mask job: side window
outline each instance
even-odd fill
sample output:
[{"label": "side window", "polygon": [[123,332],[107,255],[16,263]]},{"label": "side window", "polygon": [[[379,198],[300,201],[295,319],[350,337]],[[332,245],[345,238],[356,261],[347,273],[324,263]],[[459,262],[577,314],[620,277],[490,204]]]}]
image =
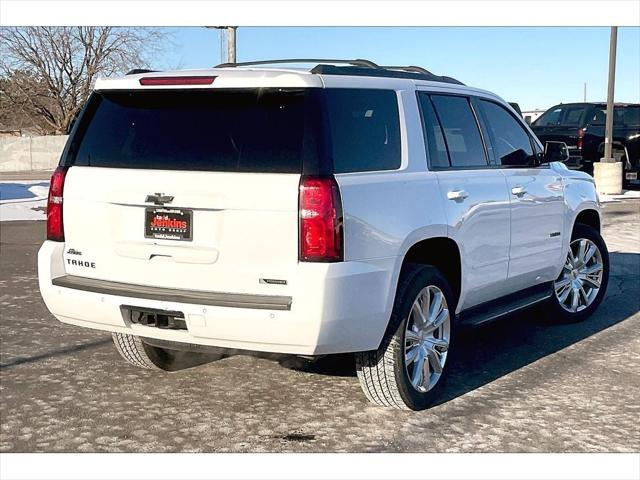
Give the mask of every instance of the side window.
[{"label": "side window", "polygon": [[640,125],[640,106],[614,106],[614,125],[619,126],[623,125],[628,127],[632,126],[636,127]]},{"label": "side window", "polygon": [[451,166],[461,168],[487,166],[487,161],[479,129],[468,99],[463,97],[440,95],[432,95],[431,97],[438,117],[444,131],[444,135],[450,158]]},{"label": "side window", "polygon": [[446,145],[443,132],[434,110],[429,96],[425,93],[419,93],[419,102],[422,115],[423,131],[424,139],[429,153],[430,165],[432,167],[441,168],[450,166]]},{"label": "side window", "polygon": [[492,102],[481,100],[478,103],[480,106],[490,138],[490,147],[496,160],[500,166],[535,166],[535,161],[534,151],[531,144],[531,140],[527,132],[507,110],[500,106]]},{"label": "side window", "polygon": [[329,117],[334,166],[335,173],[389,170],[399,169],[401,163],[401,153],[398,103],[396,92],[391,90],[357,89],[327,89],[326,94]]},{"label": "side window", "polygon": [[553,109],[546,112],[535,122],[535,126],[541,127],[548,126],[552,126],[559,125],[563,111],[563,107],[557,107]]}]

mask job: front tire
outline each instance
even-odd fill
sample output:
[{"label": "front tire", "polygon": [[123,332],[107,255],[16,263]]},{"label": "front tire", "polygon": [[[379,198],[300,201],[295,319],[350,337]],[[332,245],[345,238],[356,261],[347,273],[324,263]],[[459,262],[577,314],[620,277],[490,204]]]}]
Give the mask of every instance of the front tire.
[{"label": "front tire", "polygon": [[554,292],[550,301],[550,308],[555,317],[565,322],[577,322],[582,321],[592,314],[602,301],[606,292],[609,276],[609,256],[607,246],[598,231],[592,227],[582,224],[576,224],[572,233],[571,241],[563,269],[553,286]]},{"label": "front tire", "polygon": [[411,264],[405,267],[401,276],[388,329],[379,348],[375,351],[356,353],[356,367],[361,386],[366,396],[371,402],[383,406],[411,410],[422,410],[431,405],[434,399],[434,391],[441,382],[446,371],[445,366],[450,354],[450,347],[455,305],[455,300],[446,278],[435,267]]}]

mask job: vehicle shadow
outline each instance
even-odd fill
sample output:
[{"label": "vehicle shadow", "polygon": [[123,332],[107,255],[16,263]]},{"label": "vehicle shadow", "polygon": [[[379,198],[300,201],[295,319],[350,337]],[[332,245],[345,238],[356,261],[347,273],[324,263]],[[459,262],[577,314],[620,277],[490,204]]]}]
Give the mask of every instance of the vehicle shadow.
[{"label": "vehicle shadow", "polygon": [[[446,402],[471,391],[621,322],[640,311],[640,299],[636,296],[640,288],[640,253],[611,253],[611,275],[606,297],[596,312],[584,322],[569,324],[556,322],[543,307],[534,308],[506,317],[489,325],[456,331],[456,337],[450,360],[447,366],[448,372],[439,388],[434,392],[436,405]],[[325,375],[356,376],[351,356],[335,355],[301,365],[280,363],[306,372]]]}]

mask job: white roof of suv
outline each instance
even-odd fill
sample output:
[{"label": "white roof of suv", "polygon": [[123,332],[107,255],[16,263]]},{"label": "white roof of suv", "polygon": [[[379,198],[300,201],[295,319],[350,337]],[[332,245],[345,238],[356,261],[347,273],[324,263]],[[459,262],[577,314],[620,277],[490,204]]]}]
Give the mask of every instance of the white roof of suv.
[{"label": "white roof of suv", "polygon": [[[215,78],[210,85],[196,85],[195,88],[253,88],[257,87],[270,88],[307,88],[311,87],[358,88],[414,89],[423,86],[439,90],[487,96],[499,99],[494,93],[470,87],[448,77],[439,77],[419,67],[379,67],[371,62],[360,60],[342,62],[334,61],[325,61],[313,68],[267,67],[268,62],[251,62],[236,64],[224,64],[214,68],[170,71],[144,71],[114,78],[98,78],[95,86],[95,90],[130,89],[149,89],[186,88],[190,85],[141,86],[140,79],[147,77],[191,77],[210,76]],[[346,63],[357,66],[337,67],[333,63]],[[290,63],[317,63],[318,61],[292,61]],[[375,67],[363,66],[359,62],[365,62]],[[273,61],[273,63],[283,63],[288,61]]]}]

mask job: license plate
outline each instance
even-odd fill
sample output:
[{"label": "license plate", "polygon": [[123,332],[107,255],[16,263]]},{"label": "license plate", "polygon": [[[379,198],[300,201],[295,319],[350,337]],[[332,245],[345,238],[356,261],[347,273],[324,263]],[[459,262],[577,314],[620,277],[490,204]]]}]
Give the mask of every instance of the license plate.
[{"label": "license plate", "polygon": [[151,207],[146,209],[145,214],[145,237],[150,238],[167,240],[192,241],[192,210],[172,208],[159,208]]},{"label": "license plate", "polygon": [[625,178],[628,180],[637,180],[638,176],[638,173],[636,172],[628,172],[625,174]]}]

